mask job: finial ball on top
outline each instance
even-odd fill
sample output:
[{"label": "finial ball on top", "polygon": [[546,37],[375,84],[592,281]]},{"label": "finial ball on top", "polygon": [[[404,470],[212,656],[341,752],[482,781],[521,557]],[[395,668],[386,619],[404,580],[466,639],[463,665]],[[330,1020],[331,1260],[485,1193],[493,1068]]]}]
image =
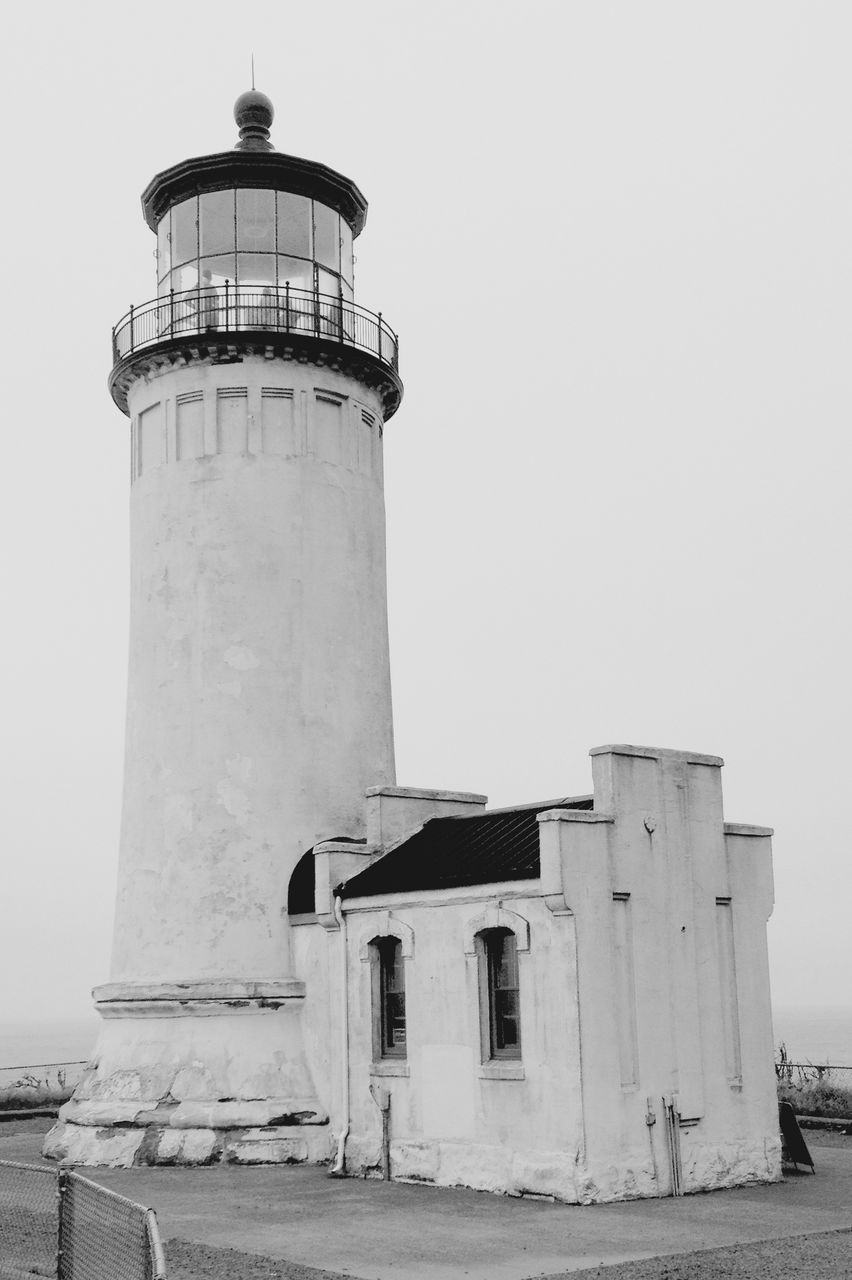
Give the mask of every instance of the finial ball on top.
[{"label": "finial ball on top", "polygon": [[259,90],[251,89],[241,94],[237,99],[234,106],[234,118],[241,130],[247,126],[259,126],[264,129],[269,130],[274,117],[274,108],[269,98]]}]

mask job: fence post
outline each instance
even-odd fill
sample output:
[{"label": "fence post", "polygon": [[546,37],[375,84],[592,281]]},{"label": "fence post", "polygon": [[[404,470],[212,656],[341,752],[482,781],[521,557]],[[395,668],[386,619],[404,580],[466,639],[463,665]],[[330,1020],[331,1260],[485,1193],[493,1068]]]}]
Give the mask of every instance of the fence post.
[{"label": "fence post", "polygon": [[378,314],[378,356],[381,361],[382,358],[382,314],[380,311]]},{"label": "fence post", "polygon": [[130,352],[132,353],[134,349],[134,308],[131,303],[129,310],[130,345]]},{"label": "fence post", "polygon": [[146,1229],[149,1247],[149,1253],[151,1265],[152,1280],[165,1280],[166,1274],[165,1259],[155,1211],[151,1209],[147,1209],[145,1216]]},{"label": "fence post", "polygon": [[68,1173],[64,1170],[59,1170],[57,1176],[57,1238],[56,1261],[56,1274],[57,1280],[64,1280],[66,1273],[64,1262],[65,1240],[65,1207],[68,1184]]},{"label": "fence post", "polygon": [[285,332],[289,334],[290,328],[290,283],[288,279],[285,283]]},{"label": "fence post", "polygon": [[226,278],[225,285],[225,330],[229,330],[229,282]]},{"label": "fence post", "polygon": [[169,327],[170,335],[174,335],[174,288],[170,287],[170,322]]}]

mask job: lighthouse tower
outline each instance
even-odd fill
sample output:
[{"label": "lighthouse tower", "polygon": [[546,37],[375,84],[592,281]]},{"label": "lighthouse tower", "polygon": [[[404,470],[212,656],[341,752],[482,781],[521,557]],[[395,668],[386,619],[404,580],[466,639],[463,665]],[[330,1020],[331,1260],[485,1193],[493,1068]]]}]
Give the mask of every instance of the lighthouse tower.
[{"label": "lighthouse tower", "polygon": [[276,1158],[270,1136],[281,1133],[280,1158],[293,1159],[295,1125],[302,1159],[320,1159],[330,1151],[329,1126],[303,1046],[304,974],[295,972],[286,902],[295,864],[321,840],[362,840],[365,790],[395,783],[387,627],[382,430],[401,401],[396,336],[381,318],[353,301],[353,242],[364,227],[367,204],[354,182],[323,165],[279,153],[268,140],[274,111],[267,97],[252,89],[235,103],[239,140],[233,150],[189,159],[155,176],[142,195],[144,218],[157,240],[157,297],[130,310],[114,329],[110,393],[130,423],[131,613],[125,773],[118,888],[110,981],[94,991],[103,1024],[92,1067],[48,1139],[46,1152],[86,1164],[210,1160],[249,1148],[263,1129],[265,1158]]}]

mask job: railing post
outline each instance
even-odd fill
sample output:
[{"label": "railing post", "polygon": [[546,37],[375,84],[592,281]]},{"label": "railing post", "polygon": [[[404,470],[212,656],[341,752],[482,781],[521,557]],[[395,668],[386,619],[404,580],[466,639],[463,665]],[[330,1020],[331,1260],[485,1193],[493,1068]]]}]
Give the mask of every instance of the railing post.
[{"label": "railing post", "polygon": [[378,356],[381,361],[382,358],[382,314],[380,311],[378,314]]},{"label": "railing post", "polygon": [[57,1280],[64,1280],[66,1273],[64,1262],[65,1238],[65,1203],[67,1194],[68,1174],[66,1170],[59,1170],[57,1176],[57,1236],[56,1259],[56,1274]]},{"label": "railing post", "polygon": [[225,330],[229,330],[229,280],[226,278],[225,285]]},{"label": "railing post", "polygon": [[174,288],[170,287],[170,315],[169,330],[172,337],[174,334]]},{"label": "railing post", "polygon": [[319,296],[318,279],[315,278],[314,288],[315,333],[318,338],[320,334],[320,325]]},{"label": "railing post", "polygon": [[289,334],[290,328],[290,284],[288,279],[285,283],[285,332]]},{"label": "railing post", "polygon": [[130,345],[130,352],[132,353],[134,349],[134,308],[131,303],[129,310]]}]

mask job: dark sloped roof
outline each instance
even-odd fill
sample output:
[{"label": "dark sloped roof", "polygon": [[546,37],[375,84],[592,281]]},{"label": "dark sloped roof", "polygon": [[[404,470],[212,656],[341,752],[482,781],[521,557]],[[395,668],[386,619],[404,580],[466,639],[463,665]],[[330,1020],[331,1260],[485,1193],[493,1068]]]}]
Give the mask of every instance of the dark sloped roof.
[{"label": "dark sloped roof", "polygon": [[591,809],[594,803],[590,797],[545,801],[539,804],[461,817],[432,818],[417,832],[370,866],[347,881],[342,891],[342,897],[353,898],[380,894],[455,887],[534,878],[540,875],[538,813],[551,808]]}]

